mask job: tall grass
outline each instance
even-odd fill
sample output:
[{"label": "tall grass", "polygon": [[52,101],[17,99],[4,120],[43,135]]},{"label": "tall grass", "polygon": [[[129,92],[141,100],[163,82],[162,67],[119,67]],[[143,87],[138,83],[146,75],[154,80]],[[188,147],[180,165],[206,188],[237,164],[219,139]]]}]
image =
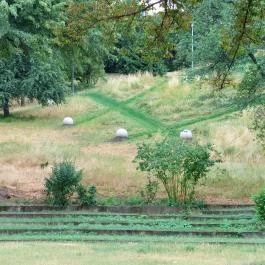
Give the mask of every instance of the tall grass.
[{"label": "tall grass", "polygon": [[151,73],[145,72],[140,72],[136,74],[122,75],[116,75],[118,74],[109,75],[107,79],[106,80],[102,80],[97,84],[97,88],[102,92],[107,95],[111,96],[120,101],[127,99],[142,92],[150,87],[154,85],[159,78],[157,78],[153,77]]}]

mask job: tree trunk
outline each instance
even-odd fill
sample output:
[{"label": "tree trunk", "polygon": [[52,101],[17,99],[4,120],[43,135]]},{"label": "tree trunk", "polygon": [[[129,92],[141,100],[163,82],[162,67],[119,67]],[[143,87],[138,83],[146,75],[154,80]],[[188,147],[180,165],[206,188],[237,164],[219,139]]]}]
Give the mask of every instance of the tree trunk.
[{"label": "tree trunk", "polygon": [[23,106],[25,106],[25,98],[26,97],[22,96],[20,101],[20,105]]},{"label": "tree trunk", "polygon": [[74,97],[75,91],[75,83],[74,85],[75,77],[75,66],[73,62],[72,64],[72,70],[71,77],[72,75],[71,79],[72,93]]},{"label": "tree trunk", "polygon": [[8,99],[3,99],[3,109],[4,117],[8,117],[10,113],[9,110],[9,103]]},{"label": "tree trunk", "polygon": [[258,62],[255,56],[252,52],[249,52],[248,54],[251,59],[255,65],[256,65],[258,70],[263,78],[265,79],[265,73],[262,68],[260,64]]}]

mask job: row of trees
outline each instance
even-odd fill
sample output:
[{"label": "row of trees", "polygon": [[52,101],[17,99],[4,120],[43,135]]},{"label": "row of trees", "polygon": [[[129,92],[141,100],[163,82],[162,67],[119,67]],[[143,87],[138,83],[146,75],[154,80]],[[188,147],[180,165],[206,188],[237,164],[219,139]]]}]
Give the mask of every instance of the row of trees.
[{"label": "row of trees", "polygon": [[[214,0],[169,0],[145,1],[79,0],[64,1],[60,0],[0,0],[0,102],[5,116],[9,116],[9,107],[11,99],[19,99],[23,103],[24,99],[36,100],[44,106],[51,100],[58,104],[64,101],[65,94],[70,88],[76,78],[88,84],[93,84],[103,74],[104,69],[109,72],[130,73],[140,71],[149,71],[160,74],[168,71],[190,66],[191,46],[190,25],[194,23],[195,33],[195,48],[194,57],[201,70],[215,72],[217,86],[223,88],[231,69],[238,61],[247,60],[251,61],[254,67],[248,70],[246,77],[241,86],[241,94],[249,100],[249,94],[260,95],[261,80],[264,79],[264,38],[265,34],[264,19],[264,1],[256,0],[226,0],[222,1]],[[254,80],[252,88],[248,87],[250,76]]]}]

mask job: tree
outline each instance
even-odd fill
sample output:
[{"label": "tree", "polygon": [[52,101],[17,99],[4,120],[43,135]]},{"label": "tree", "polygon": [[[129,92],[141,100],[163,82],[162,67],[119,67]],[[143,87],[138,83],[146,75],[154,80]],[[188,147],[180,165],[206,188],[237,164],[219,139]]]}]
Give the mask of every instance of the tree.
[{"label": "tree", "polygon": [[89,28],[85,23],[91,9],[91,4],[94,1],[71,1],[64,10],[64,14],[65,20],[63,24],[58,24],[53,27],[53,31],[54,37],[53,41],[55,45],[59,50],[64,62],[64,69],[72,83],[72,89],[74,92],[74,80],[78,79],[88,85],[92,85],[103,75],[104,69],[103,62],[108,53],[109,44],[106,40],[108,37],[102,31],[99,24]]},{"label": "tree", "polygon": [[[172,48],[172,41],[168,38],[168,34],[175,28],[187,28],[189,25],[190,14],[180,2],[173,3],[172,1],[136,1],[132,0],[126,1],[112,1],[101,0],[97,1],[73,1],[67,8],[70,18],[66,25],[57,29],[59,38],[64,38],[68,41],[59,41],[62,43],[70,42],[76,46],[82,40],[81,36],[84,36],[93,29],[97,29],[104,37],[104,41],[107,45],[107,47],[112,53],[110,57],[112,62],[109,61],[109,67],[113,67],[115,63],[113,61],[118,57],[127,68],[126,73],[130,69],[150,70],[157,69],[160,71],[161,58],[168,57]],[[197,2],[198,1],[182,1],[188,4]],[[158,11],[157,7],[165,9],[165,12]],[[117,46],[113,50],[113,44]]]},{"label": "tree", "polygon": [[30,99],[36,99],[43,105],[47,104],[48,100],[52,100],[57,104],[64,101],[64,94],[65,86],[64,75],[59,66],[58,58],[52,46],[51,41],[52,34],[51,27],[58,23],[62,23],[62,15],[61,11],[64,5],[63,1],[49,0],[43,1],[31,0],[27,1],[9,0],[0,0],[0,21],[3,26],[0,31],[0,99],[5,117],[9,115],[9,106],[11,99],[27,97]]},{"label": "tree", "polygon": [[[208,1],[196,0],[146,0],[142,1],[132,0],[124,1],[108,0],[73,0],[69,1],[57,0],[30,0],[26,1],[16,0],[0,0],[0,21],[1,25],[0,34],[0,58],[2,67],[0,96],[5,117],[9,112],[8,107],[11,99],[18,97],[30,97],[35,98],[44,105],[49,98],[58,103],[63,102],[64,76],[72,68],[72,84],[76,72],[81,80],[86,80],[90,82],[100,75],[108,48],[121,39],[119,35],[138,26],[145,37],[139,44],[142,46],[141,52],[136,45],[132,52],[136,56],[136,60],[145,58],[148,66],[155,62],[154,57],[161,58],[161,50],[166,58],[177,52],[174,48],[174,38],[169,37],[180,30],[189,30],[192,19],[192,9],[199,3],[213,3],[206,15],[214,11],[215,5],[222,9],[222,5],[215,0]],[[218,63],[223,63],[225,58],[226,63],[219,75],[220,87],[222,88],[237,58],[247,53],[263,77],[264,73],[256,57],[256,52],[260,45],[264,45],[264,1],[256,0],[235,0],[233,5],[230,25],[233,30],[223,32],[213,26],[207,36],[208,41],[207,55],[209,60],[218,53]],[[41,73],[41,68],[45,70],[49,69],[50,77],[60,76],[59,80],[54,80],[56,86],[47,85],[49,88],[46,94],[46,83],[47,79],[43,78],[41,90],[36,88],[33,68]],[[6,67],[18,60],[24,65],[15,69]],[[213,12],[211,17],[221,25],[218,12]],[[211,47],[216,44],[215,36],[218,36],[218,49],[212,51]],[[151,50],[155,51],[152,57]],[[229,4],[228,0],[223,2]],[[34,93],[29,93],[33,89]]]},{"label": "tree", "polygon": [[119,30],[117,39],[114,43],[114,48],[110,50],[110,54],[105,61],[105,71],[111,73],[120,73],[125,74],[148,71],[148,72],[156,74],[164,74],[167,70],[164,60],[165,52],[162,47],[154,47],[151,49],[145,49],[146,36],[146,32],[141,27],[141,20],[140,17],[136,23],[132,25],[129,31],[125,32],[125,30],[121,28]]}]

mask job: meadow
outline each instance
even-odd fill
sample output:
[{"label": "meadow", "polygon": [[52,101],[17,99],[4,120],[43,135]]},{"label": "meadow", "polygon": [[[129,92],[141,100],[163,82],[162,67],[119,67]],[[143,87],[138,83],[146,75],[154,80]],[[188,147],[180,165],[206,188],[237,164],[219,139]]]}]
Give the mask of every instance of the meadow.
[{"label": "meadow", "polygon": [[[53,164],[66,159],[75,161],[77,167],[84,170],[83,184],[96,184],[100,198],[112,198],[125,199],[138,202],[139,192],[146,183],[146,178],[142,173],[136,170],[136,164],[132,162],[137,152],[137,144],[144,142],[157,140],[169,133],[179,137],[179,132],[183,129],[191,129],[196,140],[204,143],[211,142],[221,154],[223,162],[213,168],[197,189],[197,197],[208,202],[251,202],[250,197],[259,190],[264,183],[265,161],[264,152],[254,138],[254,134],[249,128],[251,121],[251,111],[240,111],[233,100],[235,92],[232,88],[219,92],[213,89],[208,82],[196,80],[192,82],[186,80],[184,72],[176,72],[164,77],[154,77],[147,73],[126,76],[118,75],[110,75],[99,81],[95,88],[79,92],[73,97],[68,96],[65,105],[42,107],[33,102],[23,107],[13,107],[11,117],[4,119],[0,118],[0,186],[6,186],[12,190],[19,190],[26,199],[42,198],[44,189],[44,179],[48,176]],[[129,135],[129,140],[120,142],[114,141],[115,131],[120,127],[128,129]],[[65,116],[72,116],[75,122],[74,127],[64,127],[61,122]],[[161,188],[158,194],[160,198],[164,198],[165,194]],[[49,164],[42,169],[41,164]]]}]

